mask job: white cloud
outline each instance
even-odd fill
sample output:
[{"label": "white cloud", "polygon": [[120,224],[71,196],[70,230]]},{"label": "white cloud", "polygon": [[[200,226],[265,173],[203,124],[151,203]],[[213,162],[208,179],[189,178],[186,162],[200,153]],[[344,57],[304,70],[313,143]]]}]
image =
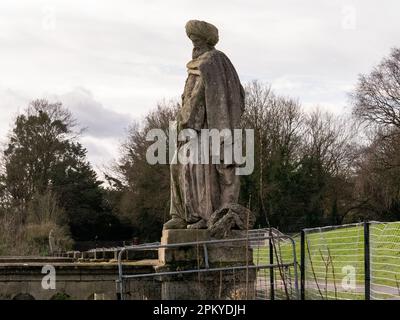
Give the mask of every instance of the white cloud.
[{"label": "white cloud", "polygon": [[[388,54],[391,47],[400,45],[400,22],[398,15],[400,4],[397,0],[385,0],[384,4],[377,0],[253,0],[249,1],[231,0],[218,1],[212,0],[140,0],[136,1],[126,0],[61,0],[21,1],[1,0],[0,6],[0,133],[3,137],[14,114],[31,99],[44,96],[55,96],[65,100],[83,124],[89,125],[89,137],[117,144],[117,138],[129,118],[139,118],[162,98],[180,97],[186,75],[185,65],[191,54],[191,45],[184,32],[186,20],[197,18],[215,23],[220,28],[220,42],[217,47],[227,53],[236,67],[243,82],[255,79],[271,82],[272,88],[280,93],[296,97],[307,106],[318,105],[337,112],[343,112],[347,103],[346,93],[354,86],[358,74],[367,72],[384,56]],[[89,155],[96,153],[96,161],[102,161],[101,149],[90,148]],[[98,113],[93,117],[92,110]],[[110,149],[106,154],[115,152]]]},{"label": "white cloud", "polygon": [[102,174],[104,170],[110,166],[116,159],[116,155],[119,149],[118,139],[112,138],[106,138],[100,139],[90,136],[83,136],[80,140],[83,145],[84,145],[88,152],[88,159],[97,173],[100,178],[103,178]]},{"label": "white cloud", "polygon": [[26,107],[28,100],[29,102],[29,97],[25,96],[23,93],[9,89],[4,88],[0,87],[0,142],[3,143],[5,142],[5,138],[10,129],[12,123],[14,119],[18,114],[20,112]]},{"label": "white cloud", "polygon": [[60,101],[65,107],[69,109],[78,121],[80,127],[85,128],[85,136],[88,136],[99,139],[108,138],[118,139],[124,134],[124,130],[128,128],[129,124],[133,121],[132,117],[128,114],[119,113],[103,106],[100,102],[96,101],[91,92],[83,88],[76,88],[75,90],[58,96],[50,96],[48,100]]},{"label": "white cloud", "polygon": [[[102,166],[114,160],[118,152],[119,145],[126,133],[129,126],[133,120],[131,115],[117,112],[104,106],[94,98],[91,92],[83,88],[77,88],[62,95],[44,94],[35,98],[45,98],[52,102],[61,102],[65,107],[69,109],[76,120],[79,127],[85,129],[80,139],[81,143],[87,148],[89,161],[95,166],[97,171],[100,173]],[[9,89],[0,90],[0,110],[5,111],[0,113],[0,135],[2,143],[6,142],[6,135],[13,126],[13,122],[16,116],[27,108],[31,98],[23,92],[15,92]]]}]

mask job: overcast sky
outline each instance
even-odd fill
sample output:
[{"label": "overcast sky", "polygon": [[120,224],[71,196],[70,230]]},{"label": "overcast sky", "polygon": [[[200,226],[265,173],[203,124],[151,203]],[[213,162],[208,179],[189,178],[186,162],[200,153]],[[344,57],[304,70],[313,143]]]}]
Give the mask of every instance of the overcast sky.
[{"label": "overcast sky", "polygon": [[125,130],[134,119],[138,119],[164,98],[178,98],[182,92],[186,74],[185,64],[191,57],[191,44],[183,28],[187,20],[196,19],[209,21],[219,27],[220,41],[216,46],[231,58],[243,83],[256,79],[270,83],[277,93],[295,97],[307,108],[317,106],[338,113],[348,112],[347,93],[354,87],[359,73],[366,73],[396,46],[400,46],[400,2],[396,0],[223,0],[146,0],[142,1],[130,0],[59,0],[44,1],[0,0],[0,140],[4,140],[14,117],[25,108],[31,99],[43,97],[63,102],[74,114],[82,126],[88,128],[82,140],[89,153],[89,158],[95,167],[100,167],[116,157],[119,143],[125,137]]}]

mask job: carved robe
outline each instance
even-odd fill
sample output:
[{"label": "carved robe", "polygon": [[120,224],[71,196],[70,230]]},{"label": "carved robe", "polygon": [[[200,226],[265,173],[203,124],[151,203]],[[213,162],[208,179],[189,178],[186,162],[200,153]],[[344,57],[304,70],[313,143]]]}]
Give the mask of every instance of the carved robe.
[{"label": "carved robe", "polygon": [[[225,54],[217,50],[213,49],[204,53],[187,64],[188,74],[182,98],[182,106],[177,119],[178,129],[190,128],[195,130],[199,136],[201,129],[237,129],[240,125],[240,120],[244,107],[244,91],[237,74],[232,64]],[[239,177],[235,175],[235,164],[212,164],[210,159],[209,164],[195,164],[191,163],[185,164],[171,164],[171,200],[170,215],[182,218],[190,224],[203,219],[207,221],[213,212],[230,204],[238,202],[240,184]],[[176,158],[178,152],[185,152],[185,148],[189,148],[189,142],[178,147]]]}]

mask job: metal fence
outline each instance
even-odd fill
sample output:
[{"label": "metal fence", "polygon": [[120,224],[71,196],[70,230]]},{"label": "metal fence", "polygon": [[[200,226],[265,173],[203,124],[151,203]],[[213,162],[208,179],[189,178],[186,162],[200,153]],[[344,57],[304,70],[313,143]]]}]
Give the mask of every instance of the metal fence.
[{"label": "metal fence", "polygon": [[301,254],[301,299],[336,299],[341,300],[368,299],[400,299],[400,222],[380,223],[382,222],[370,222],[308,229],[304,229],[301,234],[300,246]]},{"label": "metal fence", "polygon": [[[269,245],[270,239],[268,238],[273,237],[277,242],[286,243],[290,243],[291,241],[287,235],[279,231],[278,229],[274,228],[261,228],[257,229],[253,229],[248,231],[248,232],[250,236],[250,246],[255,247],[253,248],[262,247],[268,247]],[[262,240],[255,240],[252,238],[256,238],[257,237],[268,237]]]},{"label": "metal fence", "polygon": [[[370,222],[304,229],[299,236],[289,237],[274,229],[264,229],[250,230],[246,238],[203,241],[164,245],[158,244],[135,246],[123,248],[119,253],[118,259],[119,273],[117,290],[121,299],[142,299],[163,298],[162,282],[168,277],[175,277],[176,283],[175,289],[184,292],[191,280],[194,289],[207,286],[211,280],[217,283],[213,288],[217,293],[209,293],[213,297],[224,299],[286,299],[361,300],[400,299],[400,222]],[[184,266],[178,270],[165,270],[156,268],[156,272],[145,274],[127,274],[124,269],[124,257],[133,256],[129,253],[150,250],[167,249],[165,250],[181,249],[187,247],[196,248],[197,258],[202,263]],[[251,256],[248,263],[241,263],[221,265],[209,258],[213,248],[234,242],[236,247],[247,249]],[[229,289],[235,291],[233,295],[221,294]],[[243,282],[246,295],[235,294],[243,289]],[[297,256],[300,256],[300,263],[297,265]],[[296,275],[300,266],[300,277]]]},{"label": "metal fence", "polygon": [[[249,232],[245,238],[224,239],[171,244],[164,245],[160,244],[145,246],[134,246],[123,248],[118,254],[118,267],[117,294],[120,299],[187,299],[191,298],[220,299],[296,299],[300,298],[295,241],[287,235],[275,235],[267,230],[255,232]],[[189,249],[196,253],[196,267],[189,263],[186,265],[181,263],[178,268],[165,268],[157,266],[154,273],[129,274],[124,271],[124,258],[128,251],[155,250],[153,249],[170,250],[179,250],[190,256]],[[243,250],[251,256],[246,262],[234,263],[219,263],[212,260],[217,248],[222,246],[229,246],[235,250]]]},{"label": "metal fence", "polygon": [[[297,261],[296,244],[293,237],[286,235],[274,228],[264,228],[249,230],[251,238],[263,237],[262,240],[250,240],[250,245],[254,251],[255,264],[259,264],[263,261],[267,261],[272,265],[275,261],[282,267],[266,270],[260,270],[257,277],[258,282],[256,299],[263,300],[279,300],[298,299],[299,295],[297,283],[297,272],[298,266]],[[292,264],[294,260],[296,263]]]},{"label": "metal fence", "polygon": [[385,299],[400,299],[400,222],[383,223],[379,222],[373,222],[369,224],[370,246],[370,299],[378,300]]}]

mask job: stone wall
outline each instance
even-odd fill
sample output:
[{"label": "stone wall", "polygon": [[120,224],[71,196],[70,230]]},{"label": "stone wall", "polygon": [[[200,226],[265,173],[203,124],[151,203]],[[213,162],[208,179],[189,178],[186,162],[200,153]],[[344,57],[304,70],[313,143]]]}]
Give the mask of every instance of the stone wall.
[{"label": "stone wall", "polygon": [[[175,245],[161,248],[157,250],[149,250],[130,251],[123,255],[123,265],[124,275],[131,274],[154,274],[154,276],[136,278],[124,282],[124,299],[130,299],[148,300],[155,299],[253,299],[255,295],[255,282],[256,274],[254,269],[248,267],[253,265],[252,250],[246,241],[235,242],[198,244],[198,242],[211,240],[209,230],[185,230],[164,230],[161,245]],[[73,252],[67,257],[34,257],[0,257],[0,299],[72,299],[76,300],[99,299],[117,299],[117,292],[116,281],[118,277],[118,266],[116,262],[117,251],[101,251]],[[42,285],[42,279],[48,274],[41,269],[47,265],[54,267],[56,289],[45,289]],[[159,259],[136,260],[144,255],[149,255],[153,258],[154,252]],[[165,272],[177,272],[190,270],[195,272],[164,275]],[[196,244],[177,247],[176,244],[188,242]],[[235,232],[235,238],[244,238],[241,232]],[[208,270],[214,268],[223,268],[217,271]],[[197,272],[198,268],[207,272]]]},{"label": "stone wall", "polygon": [[[29,298],[38,300],[61,299],[88,300],[86,299],[101,299],[112,300],[117,298],[116,292],[116,282],[118,275],[118,270],[116,262],[97,262],[89,263],[42,261],[23,261],[19,262],[14,258],[11,263],[4,260],[0,262],[0,299],[27,299]],[[130,290],[136,294],[132,294],[127,298],[136,299],[155,299],[159,298],[160,292],[160,285],[153,281],[143,279],[136,281],[130,281],[129,285],[136,290]],[[154,265],[157,261],[149,261],[144,263],[126,262],[124,265],[124,272],[128,274],[147,273],[154,272]],[[42,273],[42,269],[44,265],[50,265],[54,266],[56,274],[56,289],[42,289],[42,280],[46,273]]]}]

